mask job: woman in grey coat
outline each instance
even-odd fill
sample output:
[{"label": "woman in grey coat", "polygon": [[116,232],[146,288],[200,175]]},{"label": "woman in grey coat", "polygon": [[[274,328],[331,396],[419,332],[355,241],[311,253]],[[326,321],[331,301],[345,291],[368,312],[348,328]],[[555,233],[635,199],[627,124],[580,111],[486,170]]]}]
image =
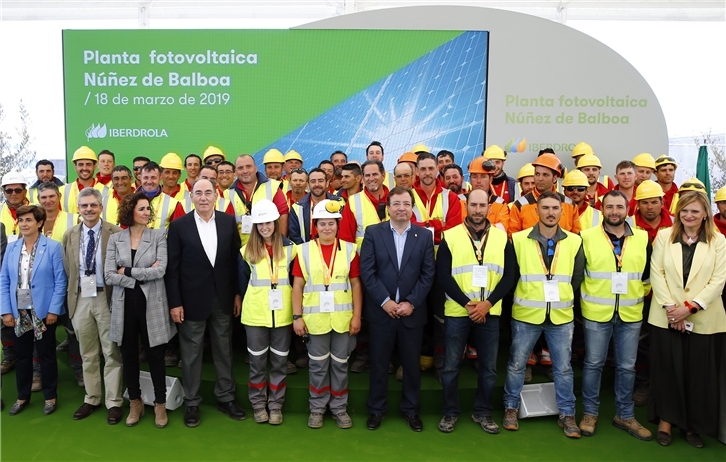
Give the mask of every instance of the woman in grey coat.
[{"label": "woman in grey coat", "polygon": [[119,223],[128,229],[114,235],[109,239],[105,263],[105,281],[113,287],[112,306],[111,340],[119,345],[122,356],[124,373],[128,389],[131,408],[126,422],[127,426],[134,426],[144,414],[144,404],[141,398],[139,375],[139,339],[146,350],[155,396],[155,425],[162,429],[168,422],[166,411],[166,392],[164,354],[168,342],[177,330],[170,317],[164,280],[167,263],[167,243],[163,231],[146,228],[153,215],[149,201],[141,191],[124,198],[118,210]]}]

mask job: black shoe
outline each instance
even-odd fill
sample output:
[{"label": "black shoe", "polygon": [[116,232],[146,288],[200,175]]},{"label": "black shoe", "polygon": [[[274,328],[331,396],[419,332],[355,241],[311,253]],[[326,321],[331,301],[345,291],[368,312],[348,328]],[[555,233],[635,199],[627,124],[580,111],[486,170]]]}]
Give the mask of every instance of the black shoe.
[{"label": "black shoe", "polygon": [[10,416],[14,416],[18,414],[24,410],[29,404],[30,400],[26,400],[23,402],[16,401],[10,409],[9,414]]},{"label": "black shoe", "polygon": [[225,403],[217,403],[217,409],[222,412],[229,416],[231,419],[240,421],[246,419],[245,411],[233,400]]},{"label": "black shoe", "polygon": [[122,412],[121,407],[115,406],[108,409],[107,422],[110,425],[115,425],[119,423],[122,419]]},{"label": "black shoe", "polygon": [[186,426],[191,428],[196,427],[200,424],[200,412],[198,406],[187,406],[184,418],[184,423]]},{"label": "black shoe", "polygon": [[407,422],[410,429],[416,432],[421,432],[423,429],[423,423],[418,414],[414,415],[404,415],[404,418]]},{"label": "black shoe", "polygon": [[367,428],[370,430],[375,430],[379,428],[384,417],[384,414],[370,414],[369,418],[367,420]]},{"label": "black shoe", "polygon": [[95,406],[87,403],[85,403],[74,413],[73,418],[75,420],[80,420],[85,418],[91,415],[94,411],[100,407],[100,405]]}]

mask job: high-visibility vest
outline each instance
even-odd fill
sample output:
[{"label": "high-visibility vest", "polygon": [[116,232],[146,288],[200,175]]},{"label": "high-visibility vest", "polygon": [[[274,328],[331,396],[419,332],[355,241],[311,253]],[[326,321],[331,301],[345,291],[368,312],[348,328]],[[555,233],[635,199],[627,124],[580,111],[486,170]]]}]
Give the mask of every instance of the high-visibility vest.
[{"label": "high-visibility vest", "polygon": [[37,188],[32,188],[28,189],[28,193],[27,197],[30,204],[40,205],[38,188],[36,187]]},{"label": "high-visibility vest", "polygon": [[[242,234],[242,216],[251,214],[251,209],[247,209],[244,199],[240,197],[240,193],[236,190],[229,190],[229,198],[232,202],[239,231],[242,243],[243,246],[249,241],[249,234]],[[260,184],[253,193],[251,202],[252,206],[260,200],[263,199],[267,199],[273,201],[275,195],[280,186],[280,181],[269,179],[264,183]]]},{"label": "high-visibility vest", "polygon": [[320,292],[325,291],[324,269],[319,254],[317,239],[304,243],[299,247],[300,265],[305,282],[303,289],[303,319],[310,334],[317,335],[326,334],[332,330],[339,333],[345,333],[349,331],[351,321],[353,317],[353,295],[349,277],[350,265],[356,254],[356,248],[354,244],[338,240],[340,249],[335,256],[333,272],[328,290],[334,291],[334,312],[320,312]]},{"label": "high-visibility vest", "polygon": [[180,202],[163,192],[150,201],[150,205],[153,212],[153,220],[149,227],[153,229],[167,229],[177,205]]},{"label": "high-visibility vest", "polygon": [[395,186],[395,181],[394,174],[391,172],[385,171],[382,185],[384,185],[390,190],[394,188]]},{"label": "high-visibility vest", "polygon": [[[78,213],[77,200],[79,192],[77,181],[71,181],[71,182],[63,186],[61,190],[62,210],[69,213]],[[107,186],[94,180],[94,184],[93,188],[99,190],[102,196],[108,195],[110,190]]]},{"label": "high-visibility vest", "polygon": [[[46,235],[49,238],[60,243],[63,241],[63,236],[67,230],[79,223],[79,214],[73,214],[60,210],[57,216],[50,236]],[[44,228],[46,234],[48,230]]]},{"label": "high-visibility vest", "polygon": [[[486,300],[491,294],[503,277],[505,248],[508,240],[506,232],[490,225],[483,255],[483,265],[487,267],[487,285],[484,289],[472,286],[473,267],[479,265],[472,243],[464,223],[463,223],[443,232],[444,238],[452,256],[451,273],[458,286],[469,299],[476,302]],[[444,306],[446,316],[455,317],[463,317],[468,316],[468,311],[447,294]],[[502,313],[502,304],[501,300],[491,307],[489,313],[498,316]]]},{"label": "high-visibility vest", "polygon": [[[293,321],[292,314],[292,288],[290,284],[289,271],[290,266],[296,254],[296,245],[283,246],[284,255],[282,259],[274,262],[278,272],[277,288],[282,292],[283,308],[279,310],[270,310],[268,294],[272,287],[269,258],[265,252],[266,260],[253,264],[246,260],[243,261],[251,268],[249,284],[242,305],[241,322],[246,325],[271,328],[291,325]],[[241,255],[244,256],[246,245],[241,248]]]},{"label": "high-visibility vest", "polygon": [[560,298],[560,302],[545,302],[544,291],[544,283],[548,278],[540,256],[540,245],[537,240],[528,238],[531,228],[513,234],[512,239],[520,270],[520,278],[515,289],[512,318],[516,320],[532,324],[542,324],[545,320],[548,313],[553,324],[560,325],[573,321],[574,292],[571,284],[575,258],[582,241],[579,236],[563,230],[567,237],[558,241],[555,253],[555,259],[551,266],[551,279],[557,280]]},{"label": "high-visibility vest", "polygon": [[20,233],[17,225],[17,221],[11,213],[7,203],[3,203],[0,207],[0,220],[5,226],[5,232],[7,236],[14,236],[19,239]]},{"label": "high-visibility vest", "polygon": [[433,211],[429,215],[429,210],[425,203],[421,199],[419,195],[416,191],[413,191],[414,195],[413,214],[417,222],[426,223],[432,219],[440,220],[444,225],[449,209],[449,189],[442,189],[437,195]]},{"label": "high-visibility vest", "polygon": [[616,261],[609,238],[601,226],[581,231],[584,252],[587,261],[584,280],[581,286],[581,305],[583,317],[591,321],[600,322],[609,322],[616,313],[623,322],[637,322],[642,320],[643,303],[645,294],[644,285],[642,279],[647,259],[646,251],[649,237],[645,231],[633,229],[633,235],[625,237],[621,248],[622,260],[621,273],[627,273],[627,294],[612,294],[612,274],[618,272]]},{"label": "high-visibility vest", "polygon": [[587,229],[600,226],[603,220],[603,217],[601,212],[593,207],[588,206],[585,210],[580,216],[580,222],[581,230]]},{"label": "high-visibility vest", "polygon": [[114,195],[113,189],[110,193],[103,197],[102,203],[103,209],[101,216],[102,220],[119,226],[118,211],[120,203],[118,199]]},{"label": "high-visibility vest", "polygon": [[[195,209],[194,203],[193,203],[190,191],[186,190],[184,194],[183,200],[180,201],[185,212],[189,213]],[[217,200],[215,204],[215,210],[223,212],[227,212],[226,211],[229,205],[230,201],[223,196],[224,195],[219,195]]]},{"label": "high-visibility vest", "polygon": [[[364,236],[365,228],[370,225],[379,223],[383,220],[379,219],[377,208],[373,204],[370,199],[366,196],[364,191],[362,191],[349,198],[348,202],[348,206],[356,221],[356,246],[358,250],[360,250]],[[386,219],[388,219],[388,211],[386,207]]]}]

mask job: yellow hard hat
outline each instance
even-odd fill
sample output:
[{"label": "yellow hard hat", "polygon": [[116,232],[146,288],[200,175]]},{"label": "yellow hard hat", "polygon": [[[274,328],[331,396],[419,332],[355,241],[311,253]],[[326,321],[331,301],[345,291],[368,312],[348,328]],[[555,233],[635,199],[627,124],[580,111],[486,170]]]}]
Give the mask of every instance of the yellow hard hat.
[{"label": "yellow hard hat", "polygon": [[214,146],[210,146],[204,151],[203,156],[203,162],[206,162],[207,158],[213,156],[220,156],[224,159],[226,160],[226,157],[224,153],[218,148]]},{"label": "yellow hard hat", "polygon": [[588,187],[589,183],[586,175],[579,170],[576,169],[571,171],[564,176],[564,180],[562,184],[563,187],[574,186],[581,186]]},{"label": "yellow hard hat", "polygon": [[521,181],[522,178],[530,176],[534,176],[535,170],[534,172],[534,167],[531,163],[527,163],[522,167],[520,169],[517,176],[517,181]]},{"label": "yellow hard hat", "polygon": [[167,153],[161,160],[159,166],[163,169],[183,170],[183,164],[181,158],[177,154],[173,153]]},{"label": "yellow hard hat", "polygon": [[714,200],[715,202],[726,201],[726,186],[723,187],[717,191]]},{"label": "yellow hard hat", "polygon": [[636,188],[635,198],[637,201],[641,200],[654,198],[659,197],[663,197],[664,193],[660,185],[654,181],[650,180],[645,180]]},{"label": "yellow hard hat", "polygon": [[578,169],[585,167],[595,167],[602,168],[602,164],[597,156],[593,154],[584,154],[580,159],[577,165]]},{"label": "yellow hard hat", "polygon": [[433,367],[434,363],[434,358],[431,356],[427,356],[421,355],[420,358],[420,367],[421,371],[425,371],[430,369]]},{"label": "yellow hard hat", "polygon": [[700,192],[705,194],[706,190],[705,185],[698,179],[695,177],[685,181],[684,182],[679,189],[678,193],[685,191],[695,191]]},{"label": "yellow hard hat", "polygon": [[284,163],[286,159],[280,151],[274,148],[272,148],[266,152],[263,158],[263,164],[272,163]]},{"label": "yellow hard hat", "polygon": [[638,167],[643,167],[650,168],[655,170],[655,160],[650,153],[641,153],[633,158],[632,162]]},{"label": "yellow hard hat", "polygon": [[298,152],[294,150],[291,150],[286,153],[284,157],[284,161],[293,160],[297,160],[301,162],[303,162],[303,158],[302,157]]},{"label": "yellow hard hat", "polygon": [[421,143],[418,143],[413,147],[411,151],[414,153],[423,152],[430,152],[428,147]]},{"label": "yellow hard hat", "polygon": [[664,154],[655,159],[655,163],[656,169],[662,166],[670,164],[677,168],[677,164],[674,158],[671,157]]},{"label": "yellow hard hat", "polygon": [[98,160],[95,152],[90,148],[86,146],[82,146],[76,150],[73,155],[72,162],[75,162],[79,160],[91,160],[97,162]]},{"label": "yellow hard hat", "polygon": [[506,154],[502,148],[497,145],[491,145],[484,151],[482,155],[488,159],[506,160]]},{"label": "yellow hard hat", "polygon": [[588,154],[594,154],[592,147],[588,144],[584,142],[578,142],[580,143],[576,144],[572,152],[572,156],[573,158]]}]

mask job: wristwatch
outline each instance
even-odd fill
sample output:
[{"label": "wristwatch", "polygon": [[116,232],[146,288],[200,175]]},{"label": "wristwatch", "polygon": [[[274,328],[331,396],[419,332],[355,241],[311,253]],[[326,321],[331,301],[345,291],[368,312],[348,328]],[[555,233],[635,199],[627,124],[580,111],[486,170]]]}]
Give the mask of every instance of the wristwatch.
[{"label": "wristwatch", "polygon": [[302,315],[293,314],[293,320],[295,320],[302,319]]}]

